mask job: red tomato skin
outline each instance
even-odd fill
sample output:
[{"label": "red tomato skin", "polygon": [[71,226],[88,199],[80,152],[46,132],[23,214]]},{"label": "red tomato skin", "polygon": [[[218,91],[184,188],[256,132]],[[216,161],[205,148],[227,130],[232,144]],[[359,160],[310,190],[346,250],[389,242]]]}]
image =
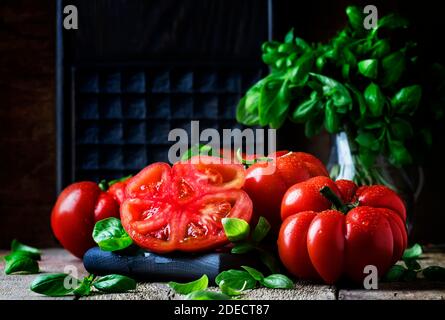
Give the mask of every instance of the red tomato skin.
[{"label": "red tomato skin", "polygon": [[372,265],[376,267],[379,272],[385,273],[390,268],[393,255],[393,236],[390,224],[384,215],[377,208],[365,207],[358,207],[351,210],[346,217],[346,247],[345,245],[346,257],[345,272],[348,277],[357,283],[361,283],[366,275],[363,271],[366,265]]},{"label": "red tomato skin", "polygon": [[328,210],[320,213],[314,218],[309,228],[307,238],[307,246],[310,259],[314,267],[323,280],[328,284],[332,284],[336,282],[343,272],[344,264],[345,240],[345,216],[341,212],[334,210]]},{"label": "red tomato skin", "polygon": [[403,221],[406,221],[406,209],[403,200],[398,196],[396,192],[384,186],[380,185],[374,185],[370,186],[363,186],[358,189],[356,193],[357,200],[358,200],[361,206],[367,206],[385,208],[390,209],[394,211],[399,214]]},{"label": "red tomato skin", "polygon": [[117,217],[119,214],[119,209],[113,198],[107,194],[101,191],[97,184],[93,182],[78,182],[69,186],[62,191],[57,200],[51,214],[51,226],[54,234],[63,247],[77,257],[82,258],[84,254],[87,250],[96,245],[92,238],[92,232],[97,218],[101,219],[113,216]]},{"label": "red tomato skin", "polygon": [[247,169],[246,180],[243,188],[248,194],[253,201],[254,213],[252,221],[254,225],[260,216],[264,216],[271,224],[273,232],[278,233],[281,222],[280,212],[281,202],[286,191],[293,185],[300,182],[305,181],[312,177],[321,175],[328,176],[328,172],[322,162],[315,157],[307,153],[299,152],[278,151],[268,156],[275,159],[275,170],[272,174],[266,169],[267,163],[256,163]]},{"label": "red tomato skin", "polygon": [[296,184],[289,188],[282,199],[281,208],[281,219],[283,220],[296,213],[306,211],[315,211],[320,212],[329,209],[332,205],[328,200],[319,193],[319,191],[322,187],[326,186],[330,187],[332,191],[340,197],[342,196],[335,183],[330,178],[322,176],[315,177],[303,182]]},{"label": "red tomato skin", "polygon": [[278,250],[280,259],[285,267],[293,274],[301,278],[308,279],[312,279],[316,280],[320,278],[316,270],[315,270],[309,257],[307,242],[307,236],[309,227],[313,220],[317,214],[312,211],[306,211],[291,216],[285,219],[280,230],[278,240]]},{"label": "red tomato skin", "polygon": [[349,203],[352,202],[358,188],[358,187],[353,181],[341,179],[340,180],[336,180],[335,183],[337,187],[340,192],[342,201],[345,203]]},{"label": "red tomato skin", "polygon": [[112,184],[109,188],[107,192],[112,195],[115,201],[120,205],[124,202],[126,196],[125,193],[127,183],[126,181],[124,182],[119,182]]}]

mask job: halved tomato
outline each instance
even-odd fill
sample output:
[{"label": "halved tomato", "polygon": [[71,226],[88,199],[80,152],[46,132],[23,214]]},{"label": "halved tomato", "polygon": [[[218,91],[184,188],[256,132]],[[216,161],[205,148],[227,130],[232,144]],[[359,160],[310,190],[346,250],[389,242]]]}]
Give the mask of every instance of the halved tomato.
[{"label": "halved tomato", "polygon": [[228,242],[223,230],[221,219],[225,217],[231,217],[243,219],[249,222],[252,214],[252,202],[246,193],[239,189],[244,185],[245,171],[242,165],[234,164],[226,164],[223,159],[213,157],[201,156],[193,158],[186,162],[180,162],[171,167],[165,163],[156,163],[147,167],[129,181],[126,190],[126,199],[121,207],[121,218],[123,226],[130,236],[139,246],[153,252],[162,253],[178,250],[191,252],[207,250],[219,247]]}]

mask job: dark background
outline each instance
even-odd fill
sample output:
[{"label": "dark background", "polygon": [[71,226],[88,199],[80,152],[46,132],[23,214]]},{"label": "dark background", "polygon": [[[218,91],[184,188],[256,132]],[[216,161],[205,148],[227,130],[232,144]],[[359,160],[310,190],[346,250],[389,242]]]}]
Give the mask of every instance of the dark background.
[{"label": "dark background", "polygon": [[[56,125],[56,13],[56,5],[54,0],[2,0],[0,6],[0,248],[6,248],[13,238],[41,247],[55,245],[49,225],[50,211],[56,197],[57,170]],[[258,0],[132,1],[114,0],[78,1],[66,2],[78,5],[81,22],[78,30],[65,33],[65,45],[66,63],[108,62],[131,62],[145,60],[225,60],[260,64],[260,44],[268,38],[267,1]],[[310,41],[323,41],[332,36],[347,21],[343,9],[349,4],[370,4],[363,1],[307,1],[275,0],[273,4],[273,38],[281,38],[292,26],[299,36]],[[425,164],[426,184],[416,208],[415,222],[411,240],[426,243],[445,243],[445,217],[441,203],[445,175],[442,168],[443,128],[436,129],[432,152]],[[404,1],[372,1],[379,9],[379,15],[394,11],[401,13],[411,20],[423,51],[429,59],[444,62],[444,49],[440,44],[445,26],[439,1],[424,1],[414,4]],[[281,135],[291,138],[293,149],[309,151],[327,161],[329,140],[325,134],[311,141],[305,139],[301,126],[283,128]],[[86,4],[89,10],[81,10]],[[102,13],[106,7],[107,17]]]}]

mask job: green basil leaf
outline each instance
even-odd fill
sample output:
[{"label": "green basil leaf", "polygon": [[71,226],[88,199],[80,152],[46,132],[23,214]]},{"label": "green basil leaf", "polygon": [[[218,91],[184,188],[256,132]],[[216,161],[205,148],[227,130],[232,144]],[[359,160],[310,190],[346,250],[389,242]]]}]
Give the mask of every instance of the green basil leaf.
[{"label": "green basil leaf", "polygon": [[417,272],[413,270],[406,270],[403,275],[403,281],[414,281],[417,277]]},{"label": "green basil leaf", "polygon": [[295,38],[295,45],[299,48],[301,52],[305,52],[310,51],[312,50],[311,46],[304,40],[302,38],[296,37]]},{"label": "green basil leaf", "polygon": [[365,101],[366,101],[370,111],[373,116],[381,116],[383,112],[383,110],[385,103],[385,97],[379,87],[379,86],[374,83],[371,83],[365,90],[364,95]]},{"label": "green basil leaf", "polygon": [[79,280],[74,278],[67,274],[63,273],[56,274],[42,274],[35,278],[31,285],[30,289],[34,292],[48,296],[57,297],[69,295],[73,294],[75,284],[79,282]]},{"label": "green basil leaf", "polygon": [[405,70],[405,57],[403,53],[399,51],[397,51],[383,58],[382,63],[383,74],[382,85],[384,87],[388,87],[393,85],[398,82],[402,75]]},{"label": "green basil leaf", "polygon": [[398,140],[403,141],[408,138],[413,137],[414,133],[411,123],[403,119],[399,118],[393,118],[390,125],[391,135],[394,137]]},{"label": "green basil leaf", "polygon": [[423,252],[422,248],[419,244],[415,243],[412,247],[409,248],[404,251],[402,259],[404,260],[409,259],[415,259],[419,258],[422,254]]},{"label": "green basil leaf", "polygon": [[358,69],[360,73],[366,77],[373,79],[377,78],[378,67],[378,63],[376,59],[366,59],[368,60],[363,60],[358,63]]},{"label": "green basil leaf", "polygon": [[287,44],[292,43],[294,39],[294,28],[293,28],[285,35],[284,42]]},{"label": "green basil leaf", "polygon": [[408,20],[396,14],[390,14],[379,19],[378,22],[378,28],[384,28],[393,29],[402,28],[406,28],[409,24]]},{"label": "green basil leaf", "polygon": [[322,84],[323,94],[327,97],[331,97],[333,104],[337,107],[346,106],[350,105],[352,101],[351,97],[347,88],[337,81],[331,78],[318,74],[314,73],[310,73],[311,76],[317,80]]},{"label": "green basil leaf", "polygon": [[346,12],[348,19],[348,20],[351,26],[354,30],[361,30],[363,29],[364,15],[363,13],[358,7],[354,6],[349,6],[346,8]]},{"label": "green basil leaf", "polygon": [[366,168],[370,168],[375,162],[377,155],[377,153],[376,152],[371,150],[368,148],[364,147],[360,147],[359,150],[359,158],[361,162]]},{"label": "green basil leaf", "polygon": [[397,166],[401,166],[412,163],[412,158],[408,151],[404,145],[403,142],[395,140],[390,139],[389,141],[388,139],[388,145],[390,153],[390,162]]},{"label": "green basil leaf", "polygon": [[280,269],[279,264],[280,266],[280,264],[274,255],[267,251],[263,250],[259,250],[259,257],[262,263],[273,273],[278,273]]},{"label": "green basil leaf", "polygon": [[245,266],[240,266],[249,273],[252,277],[253,278],[258,281],[262,281],[264,279],[264,275],[259,271],[251,267]]},{"label": "green basil leaf", "polygon": [[207,275],[203,275],[202,277],[194,281],[186,283],[169,282],[168,285],[177,293],[185,295],[190,293],[192,292],[204,290],[208,288],[208,279]]},{"label": "green basil leaf", "polygon": [[116,218],[112,217],[97,222],[94,227],[93,234],[93,239],[99,246],[103,251],[115,251],[124,249],[131,245],[133,242],[132,240],[123,227],[121,221]]},{"label": "green basil leaf", "polygon": [[41,251],[38,249],[24,244],[15,239],[14,239],[11,244],[11,252],[14,252],[19,251],[27,253],[27,255],[31,258],[36,260],[40,260],[41,258]]},{"label": "green basil leaf", "polygon": [[422,268],[421,267],[417,260],[413,259],[405,259],[404,262],[408,270],[412,270],[417,272],[421,271]]},{"label": "green basil leaf", "polygon": [[248,236],[250,231],[250,227],[248,223],[244,220],[236,218],[224,218],[221,220],[224,230],[224,231],[228,239],[233,242],[239,241],[247,239]]},{"label": "green basil leaf", "polygon": [[324,113],[320,113],[315,116],[315,117],[308,120],[305,124],[305,133],[306,137],[310,138],[320,133],[323,125],[324,117],[321,115]]},{"label": "green basil leaf", "polygon": [[39,266],[37,260],[30,257],[28,252],[16,251],[4,257],[5,261],[5,267],[4,271],[7,275],[18,272],[30,274],[39,273]]},{"label": "green basil leaf", "polygon": [[325,108],[325,126],[326,130],[330,133],[337,133],[340,129],[340,118],[339,116],[332,105],[331,100],[329,100],[326,105]]},{"label": "green basil leaf", "polygon": [[259,102],[259,115],[260,125],[264,126],[268,124],[273,128],[278,128],[282,125],[289,107],[289,89],[288,87],[289,81],[274,77],[273,75],[269,75],[267,79],[269,79],[266,84],[262,87]]},{"label": "green basil leaf", "polygon": [[359,145],[372,150],[375,151],[379,150],[379,142],[378,140],[372,133],[368,132],[360,132],[355,139],[355,140]]},{"label": "green basil leaf", "polygon": [[267,219],[261,216],[259,219],[257,224],[252,234],[252,240],[256,243],[258,243],[262,241],[266,236],[270,230],[271,226]]},{"label": "green basil leaf", "polygon": [[295,84],[300,85],[304,84],[307,80],[308,78],[308,74],[312,67],[314,62],[314,55],[313,53],[309,51],[302,55],[296,62],[295,67],[289,70],[287,75],[292,83]]},{"label": "green basil leaf", "polygon": [[438,266],[430,266],[426,268],[422,270],[422,272],[425,278],[429,280],[436,281],[445,281],[445,268]]},{"label": "green basil leaf", "polygon": [[407,269],[400,265],[393,265],[390,269],[386,274],[384,278],[386,281],[393,282],[402,280],[403,276],[407,270]]},{"label": "green basil leaf", "polygon": [[234,245],[235,246],[231,249],[231,253],[236,254],[244,254],[249,252],[255,249],[255,247],[249,243],[245,242],[241,242],[243,243],[238,243]]},{"label": "green basil leaf", "polygon": [[219,286],[220,289],[222,293],[227,295],[230,296],[238,296],[242,294],[244,290],[244,288],[239,289],[235,289],[231,287],[224,281],[222,281]]},{"label": "green basil leaf", "polygon": [[246,271],[232,269],[225,271],[221,272],[215,279],[215,281],[218,286],[224,281],[225,284],[235,290],[247,290],[255,288],[257,281]]},{"label": "green basil leaf", "polygon": [[390,53],[390,44],[388,40],[387,39],[383,39],[376,42],[373,47],[372,56],[374,58],[382,58]]},{"label": "green basil leaf", "polygon": [[249,126],[259,125],[258,104],[256,104],[254,110],[249,112],[247,109],[246,101],[248,97],[249,93],[247,93],[239,102],[237,106],[236,117],[237,122]]},{"label": "green basil leaf", "polygon": [[189,300],[229,300],[232,298],[231,297],[225,294],[216,292],[208,291],[196,291],[187,295],[186,298]]},{"label": "green basil leaf", "polygon": [[126,292],[130,290],[134,290],[136,287],[136,281],[129,277],[121,275],[116,274],[112,274],[103,277],[93,282],[93,286],[97,289],[104,292],[111,293],[121,293]]},{"label": "green basil leaf", "polygon": [[193,146],[188,150],[181,156],[181,161],[186,161],[192,158],[192,157],[200,155],[211,156],[213,155],[213,150],[211,146],[202,144],[198,144],[198,145]]},{"label": "green basil leaf", "polygon": [[366,113],[367,108],[365,99],[364,98],[361,92],[353,86],[349,84],[347,84],[347,86],[352,92],[354,96],[355,100],[359,107],[360,115],[363,117]]},{"label": "green basil leaf", "polygon": [[95,277],[94,275],[89,275],[82,280],[80,284],[73,292],[74,295],[80,297],[89,296],[91,293],[91,286],[93,281]]},{"label": "green basil leaf", "polygon": [[298,105],[294,111],[291,116],[291,119],[296,122],[305,122],[317,114],[317,113],[321,108],[321,101],[315,98],[315,99],[311,97],[311,98],[303,102],[299,105]]},{"label": "green basil leaf", "polygon": [[393,107],[397,113],[407,114],[411,114],[415,111],[419,104],[421,99],[422,93],[422,88],[418,85],[415,85],[403,88],[395,94],[391,101]]},{"label": "green basil leaf", "polygon": [[280,288],[281,289],[290,289],[294,287],[294,285],[293,281],[286,276],[281,274],[272,274],[272,275],[265,277],[260,283],[266,287],[276,289]]}]

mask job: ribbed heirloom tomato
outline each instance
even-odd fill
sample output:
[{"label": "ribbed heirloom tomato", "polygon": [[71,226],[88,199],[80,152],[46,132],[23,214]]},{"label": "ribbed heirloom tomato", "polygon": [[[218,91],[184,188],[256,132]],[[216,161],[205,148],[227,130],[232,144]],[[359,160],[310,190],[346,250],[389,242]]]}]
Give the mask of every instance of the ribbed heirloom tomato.
[{"label": "ribbed heirloom tomato", "polygon": [[220,220],[225,217],[230,217],[243,219],[249,222],[252,214],[252,203],[247,194],[239,189],[244,185],[245,171],[242,165],[236,164],[225,164],[221,158],[202,156],[187,161],[175,163],[172,167],[165,163],[155,163],[147,167],[129,181],[126,190],[126,198],[121,207],[121,219],[123,226],[130,236],[139,246],[153,252],[164,253],[177,250],[194,252],[216,248],[228,243]]},{"label": "ribbed heirloom tomato", "polygon": [[291,273],[301,278],[308,279],[322,279],[329,284],[336,282],[342,275],[357,282],[362,281],[365,276],[364,269],[366,265],[373,265],[377,268],[379,276],[383,276],[392,265],[401,258],[407,245],[407,235],[405,226],[406,210],[403,202],[397,194],[389,188],[379,185],[358,187],[351,181],[341,180],[335,182],[326,177],[316,177],[295,185],[288,190],[283,198],[281,210],[281,215],[284,221],[281,227],[278,240],[279,254],[282,262]]},{"label": "ribbed heirloom tomato", "polygon": [[248,194],[252,200],[254,208],[254,218],[253,225],[260,216],[264,216],[271,224],[273,229],[277,232],[281,223],[280,214],[281,201],[288,188],[295,184],[316,176],[328,176],[328,172],[322,162],[315,157],[307,153],[299,152],[280,151],[268,156],[276,158],[274,162],[275,170],[271,175],[267,168],[268,162],[260,162],[249,167],[247,171],[245,184],[243,188]]}]

